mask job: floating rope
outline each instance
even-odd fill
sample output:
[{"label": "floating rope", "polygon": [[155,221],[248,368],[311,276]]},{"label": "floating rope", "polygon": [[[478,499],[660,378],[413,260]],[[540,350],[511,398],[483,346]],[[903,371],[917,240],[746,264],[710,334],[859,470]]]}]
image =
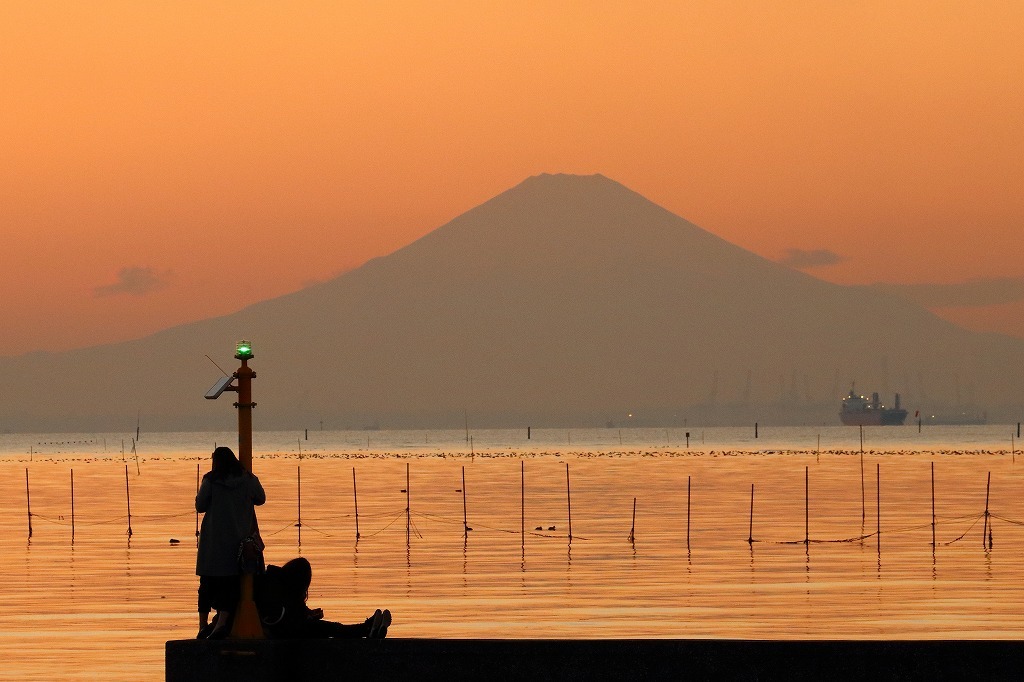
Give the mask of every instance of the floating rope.
[{"label": "floating rope", "polygon": [[[877,531],[847,538],[832,539],[770,540],[753,539],[752,542],[764,544],[789,545],[844,543],[859,542],[877,536],[879,531]],[[976,515],[949,517],[943,520],[950,521],[958,521],[971,520],[970,526],[958,537],[948,542],[942,543],[945,547],[963,539],[984,516],[984,512]],[[928,528],[933,525],[929,522],[913,525],[886,529],[886,535],[908,533]],[[1017,525],[1024,525],[1023,523],[995,517]]]}]

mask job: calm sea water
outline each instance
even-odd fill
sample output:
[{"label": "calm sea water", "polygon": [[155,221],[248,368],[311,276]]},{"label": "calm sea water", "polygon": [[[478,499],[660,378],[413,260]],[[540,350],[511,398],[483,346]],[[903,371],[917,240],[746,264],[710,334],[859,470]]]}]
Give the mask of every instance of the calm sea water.
[{"label": "calm sea water", "polygon": [[[302,555],[315,567],[310,602],[341,622],[359,622],[379,606],[393,610],[395,637],[1021,638],[1024,601],[1024,463],[1017,465],[1016,426],[945,427],[877,427],[857,428],[761,428],[756,440],[752,429],[689,429],[654,429],[542,430],[524,431],[280,432],[255,434],[255,468],[269,495],[259,514],[270,563]],[[0,676],[6,679],[161,679],[164,641],[195,636],[195,494],[197,467],[205,472],[213,444],[235,445],[235,433],[143,433],[132,452],[132,434],[10,434],[0,436],[0,546],[5,574],[0,593],[0,631],[5,651]],[[74,480],[74,538],[72,534],[72,475]]]}]

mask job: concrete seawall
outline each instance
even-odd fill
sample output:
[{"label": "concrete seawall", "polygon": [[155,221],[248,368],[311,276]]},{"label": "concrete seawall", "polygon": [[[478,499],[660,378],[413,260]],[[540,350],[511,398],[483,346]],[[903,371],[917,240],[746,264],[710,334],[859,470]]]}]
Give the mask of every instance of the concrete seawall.
[{"label": "concrete seawall", "polygon": [[767,680],[780,679],[965,680],[1024,679],[1024,642],[1008,641],[762,641],[738,640],[515,640],[395,639],[375,640],[182,640],[166,642],[166,676],[167,682],[243,680],[247,681],[360,679],[365,680],[578,680],[601,679],[632,680],[693,679]]}]

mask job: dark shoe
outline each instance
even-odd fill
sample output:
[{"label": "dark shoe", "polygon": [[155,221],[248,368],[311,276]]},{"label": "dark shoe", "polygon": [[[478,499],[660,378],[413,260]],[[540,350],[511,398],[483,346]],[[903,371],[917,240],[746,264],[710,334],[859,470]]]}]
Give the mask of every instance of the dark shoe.
[{"label": "dark shoe", "polygon": [[392,617],[391,612],[386,608],[381,614],[376,630],[371,629],[371,638],[375,638],[382,639],[386,637],[388,629],[392,621]]},{"label": "dark shoe", "polygon": [[196,637],[196,639],[207,639],[214,628],[214,623],[208,623],[208,624],[200,628]]},{"label": "dark shoe", "polygon": [[227,625],[224,627],[215,627],[211,628],[211,631],[207,634],[206,639],[214,640],[219,639],[225,639],[229,635],[230,629]]},{"label": "dark shoe", "polygon": [[380,609],[377,609],[371,617],[366,621],[369,626],[368,632],[366,636],[368,638],[376,638],[376,633],[378,632],[383,621],[383,615]]}]

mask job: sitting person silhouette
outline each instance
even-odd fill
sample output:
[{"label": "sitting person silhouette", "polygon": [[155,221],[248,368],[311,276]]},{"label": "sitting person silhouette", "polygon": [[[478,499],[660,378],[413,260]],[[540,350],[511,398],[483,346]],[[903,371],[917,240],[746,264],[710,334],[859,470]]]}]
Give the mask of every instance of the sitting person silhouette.
[{"label": "sitting person silhouette", "polygon": [[378,610],[361,624],[344,624],[323,619],[324,614],[321,608],[312,609],[307,606],[306,601],[311,580],[311,564],[304,558],[299,557],[289,561],[282,566],[268,565],[265,574],[255,576],[254,597],[264,630],[270,638],[384,638],[392,621],[390,610]]}]

